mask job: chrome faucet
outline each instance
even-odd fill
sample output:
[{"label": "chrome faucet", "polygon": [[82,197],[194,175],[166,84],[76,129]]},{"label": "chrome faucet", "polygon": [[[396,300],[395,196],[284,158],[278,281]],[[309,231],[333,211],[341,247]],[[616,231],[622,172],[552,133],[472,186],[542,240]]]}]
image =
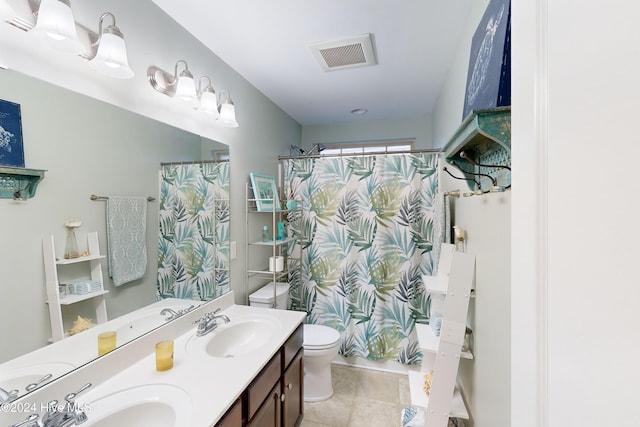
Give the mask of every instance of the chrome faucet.
[{"label": "chrome faucet", "polygon": [[83,410],[79,408],[75,400],[78,394],[91,387],[92,383],[87,383],[78,390],[78,391],[70,393],[65,397],[66,404],[59,406],[57,400],[53,400],[49,402],[46,414],[42,416],[42,427],[64,427],[81,424],[87,421],[87,416]]},{"label": "chrome faucet", "polygon": [[19,423],[11,425],[10,427],[41,427],[44,425],[40,422],[38,414],[30,414],[26,419]]},{"label": "chrome faucet", "polygon": [[53,374],[49,373],[50,374],[47,374],[37,381],[29,384],[25,387],[26,392],[27,391],[31,391],[39,387],[39,386],[53,377]]},{"label": "chrome faucet", "polygon": [[224,320],[225,323],[229,323],[230,319],[225,315],[215,315],[221,310],[219,308],[213,312],[211,312],[206,314],[201,318],[194,322],[194,324],[197,324],[196,336],[203,336],[209,333],[217,328],[218,326],[217,320],[220,319]]},{"label": "chrome faucet", "polygon": [[191,311],[195,308],[195,305],[192,305],[187,308],[176,311],[168,307],[161,310],[160,315],[164,316],[168,314],[169,316],[165,318],[165,321],[169,321],[177,318]]},{"label": "chrome faucet", "polygon": [[161,310],[160,315],[164,316],[168,314],[170,315],[164,319],[167,321],[177,318],[179,316],[177,312],[170,308],[165,308]]},{"label": "chrome faucet", "polygon": [[7,391],[0,387],[0,404],[12,402],[18,398],[18,393],[19,393],[17,389],[15,390]]}]

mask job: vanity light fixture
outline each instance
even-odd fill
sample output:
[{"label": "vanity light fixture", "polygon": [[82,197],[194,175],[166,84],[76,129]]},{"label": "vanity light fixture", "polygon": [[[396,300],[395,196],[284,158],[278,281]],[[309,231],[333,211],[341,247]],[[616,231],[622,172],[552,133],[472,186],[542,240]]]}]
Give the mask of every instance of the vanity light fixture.
[{"label": "vanity light fixture", "polygon": [[[99,26],[98,39],[92,46],[97,46],[97,50],[95,55],[90,61],[90,65],[96,70],[108,76],[112,77],[125,79],[133,77],[134,73],[128,64],[127,53],[123,35],[119,28],[116,25],[116,20],[113,14],[107,12],[102,14],[99,20]],[[103,21],[108,17],[112,18],[113,23],[103,28]]]},{"label": "vanity light fixture", "polygon": [[[219,103],[219,109],[220,117],[218,121],[222,126],[234,128],[240,126],[236,120],[234,104],[230,96],[229,90],[224,90],[220,91],[220,96],[222,100]],[[223,99],[222,97],[223,93],[227,95]]]},{"label": "vanity light fixture", "polygon": [[37,19],[34,27],[31,31],[39,35],[46,44],[57,49],[77,54],[82,53],[82,46],[78,38],[74,19],[70,4],[70,0],[41,0],[37,15]]},{"label": "vanity light fixture", "polygon": [[16,16],[16,12],[12,5],[6,0],[0,0],[0,21],[10,21]]},{"label": "vanity light fixture", "polygon": [[[148,79],[151,85],[155,90],[168,96],[179,102],[196,108],[198,105],[198,99],[195,84],[192,73],[189,71],[187,62],[183,60],[178,60],[175,65],[174,72],[174,76],[155,66],[150,66],[147,72]],[[184,64],[184,69],[178,76],[178,68],[180,64]]]},{"label": "vanity light fixture", "polygon": [[[198,90],[200,102],[199,108],[198,106],[197,110],[212,115],[216,118],[219,116],[218,106],[217,101],[217,97],[215,91],[212,86],[211,79],[207,76],[202,76],[199,80]],[[202,87],[202,83],[205,78],[208,82],[204,88]]]}]

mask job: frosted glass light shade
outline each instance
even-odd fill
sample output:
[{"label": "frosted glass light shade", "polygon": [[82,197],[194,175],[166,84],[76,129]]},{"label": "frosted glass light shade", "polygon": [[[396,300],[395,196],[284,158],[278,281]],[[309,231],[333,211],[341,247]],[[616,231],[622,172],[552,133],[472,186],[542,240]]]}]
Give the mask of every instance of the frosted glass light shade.
[{"label": "frosted glass light shade", "polygon": [[216,96],[214,92],[210,91],[204,91],[200,97],[200,105],[198,109],[200,111],[212,115],[216,117],[219,115]]},{"label": "frosted glass light shade", "polygon": [[5,0],[0,0],[0,20],[3,21],[9,21],[11,20],[15,17],[16,13],[14,8]]},{"label": "frosted glass light shade", "polygon": [[96,55],[90,62],[91,66],[98,71],[111,77],[126,79],[134,76],[134,72],[128,65],[126,46],[123,38],[114,34],[104,33],[101,36]]},{"label": "frosted glass light shade", "polygon": [[64,0],[42,0],[38,12],[36,24],[32,31],[41,36],[48,45],[57,49],[77,54],[83,50],[78,38],[76,31],[75,23],[69,2]]},{"label": "frosted glass light shade", "polygon": [[178,78],[176,90],[175,94],[173,98],[177,101],[194,107],[198,107],[198,100],[196,90],[195,83],[192,77],[182,75]]},{"label": "frosted glass light shade", "polygon": [[223,103],[220,110],[220,117],[218,121],[222,126],[229,127],[238,127],[239,125],[236,120],[235,113],[235,106],[231,103]]}]

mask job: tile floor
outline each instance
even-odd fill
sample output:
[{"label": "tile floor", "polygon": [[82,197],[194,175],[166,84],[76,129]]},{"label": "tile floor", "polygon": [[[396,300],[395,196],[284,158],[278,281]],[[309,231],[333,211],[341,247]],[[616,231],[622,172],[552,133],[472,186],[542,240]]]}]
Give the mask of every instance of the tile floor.
[{"label": "tile floor", "polygon": [[332,364],[332,378],[334,394],[329,400],[313,403],[305,403],[304,412],[304,417],[301,427],[386,427],[400,426],[401,411],[406,406],[410,406],[410,397],[408,377],[404,375]]}]

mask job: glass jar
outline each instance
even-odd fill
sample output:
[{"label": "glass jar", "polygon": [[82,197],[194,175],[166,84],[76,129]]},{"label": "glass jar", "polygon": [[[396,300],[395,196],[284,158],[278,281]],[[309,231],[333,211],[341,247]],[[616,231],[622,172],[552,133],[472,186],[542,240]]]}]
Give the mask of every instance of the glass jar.
[{"label": "glass jar", "polygon": [[71,259],[80,257],[80,252],[79,252],[77,240],[74,228],[67,228],[67,235],[65,248],[64,259]]}]

